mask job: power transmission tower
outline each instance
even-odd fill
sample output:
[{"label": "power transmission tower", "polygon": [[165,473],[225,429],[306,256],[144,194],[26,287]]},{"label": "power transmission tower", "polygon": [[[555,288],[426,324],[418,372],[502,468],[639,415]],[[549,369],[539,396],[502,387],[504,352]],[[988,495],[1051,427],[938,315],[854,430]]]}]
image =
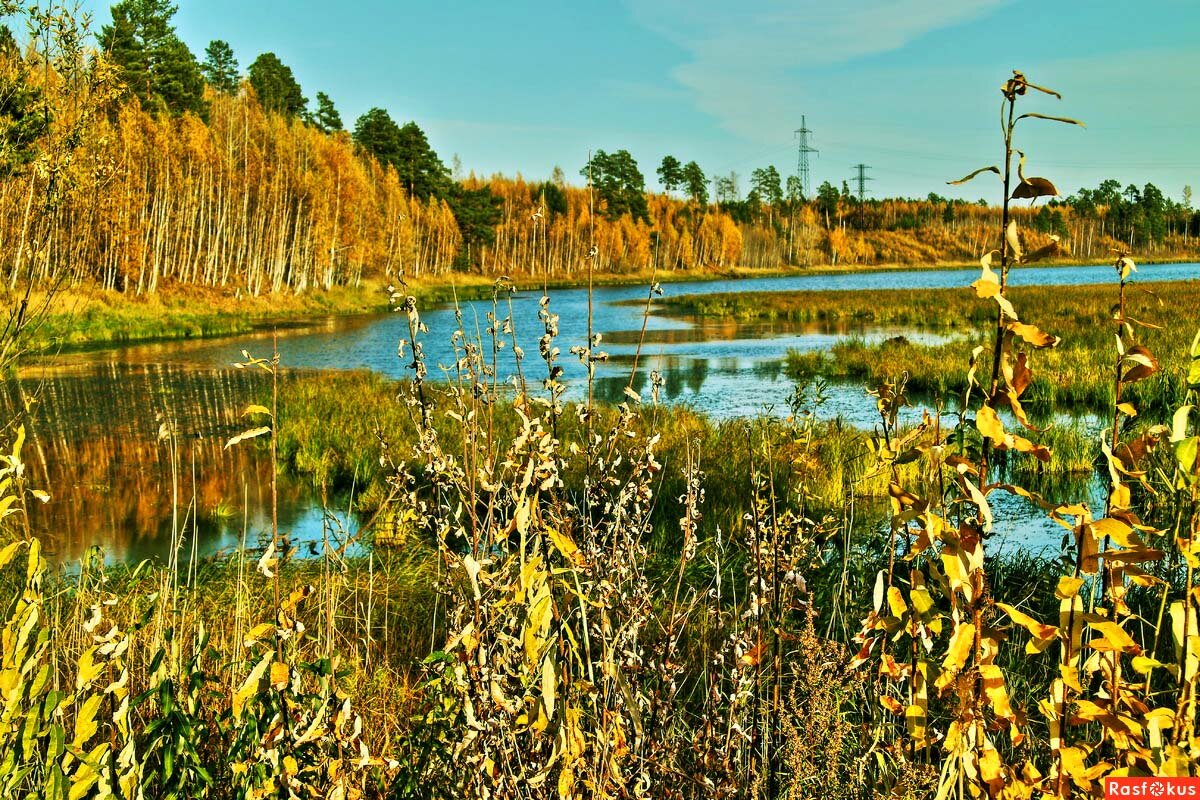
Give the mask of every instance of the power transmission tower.
[{"label": "power transmission tower", "polygon": [[810,197],[810,174],[808,153],[820,153],[809,145],[809,135],[814,132],[806,127],[806,117],[802,114],[802,128],[794,130],[794,135],[798,142],[798,153],[797,176],[800,182],[801,195],[806,199]]},{"label": "power transmission tower", "polygon": [[857,174],[852,178],[857,184],[858,213],[859,225],[860,230],[863,226],[863,220],[865,196],[867,191],[866,183],[874,179],[865,174],[871,167],[862,163],[854,165]]}]

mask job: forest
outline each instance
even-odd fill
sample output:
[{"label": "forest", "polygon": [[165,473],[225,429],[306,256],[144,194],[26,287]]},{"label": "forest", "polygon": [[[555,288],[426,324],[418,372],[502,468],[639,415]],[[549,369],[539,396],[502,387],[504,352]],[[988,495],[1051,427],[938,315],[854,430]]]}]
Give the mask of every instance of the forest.
[{"label": "forest", "polygon": [[[826,182],[805,198],[794,175],[784,180],[773,165],[753,170],[745,188],[736,174],[708,176],[696,162],[665,155],[657,171],[663,191],[648,191],[642,170],[627,150],[595,150],[571,182],[562,169],[540,181],[448,169],[416,122],[397,123],[384,108],[370,109],[347,131],[331,97],[319,91],[313,110],[289,67],[272,52],[257,56],[243,75],[228,43],[213,41],[200,62],[179,38],[172,24],[174,7],[165,0],[123,0],[99,31],[94,50],[82,28],[70,30],[47,51],[36,36],[6,26],[0,39],[0,161],[0,262],[8,285],[69,283],[140,295],[175,286],[204,286],[249,295],[358,284],[365,278],[442,278],[452,274],[565,278],[577,275],[595,246],[595,269],[603,274],[676,270],[967,263],[977,258],[1001,214],[996,206],[937,197],[863,200]],[[1110,180],[1039,208],[1013,208],[1033,248],[1059,237],[1062,257],[1091,261],[1120,246],[1163,259],[1193,258],[1200,217],[1192,208],[1190,188],[1177,203],[1152,184],[1140,188]],[[30,29],[48,31],[67,24],[47,12]]]}]

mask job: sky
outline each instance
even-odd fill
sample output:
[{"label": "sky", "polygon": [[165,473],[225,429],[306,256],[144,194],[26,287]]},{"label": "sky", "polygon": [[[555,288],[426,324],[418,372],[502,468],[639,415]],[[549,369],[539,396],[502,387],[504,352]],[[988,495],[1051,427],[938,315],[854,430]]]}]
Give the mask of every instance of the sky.
[{"label": "sky", "polygon": [[[417,121],[447,165],[457,155],[465,171],[545,179],[557,165],[575,182],[590,150],[630,150],[652,189],[658,188],[656,169],[664,154],[698,162],[708,175],[737,173],[743,193],[753,169],[772,164],[786,177],[798,169],[794,131],[805,118],[816,153],[809,158],[813,184],[851,180],[855,163],[869,164],[870,196],[996,198],[995,178],[985,175],[959,189],[945,183],[1004,158],[999,125],[1000,87],[1015,68],[1064,97],[1022,97],[1023,110],[1080,118],[1087,128],[1027,119],[1018,129],[1016,146],[1028,153],[1026,174],[1049,177],[1065,196],[1111,177],[1123,184],[1152,182],[1177,201],[1186,183],[1200,191],[1200,2],[1193,0],[858,0],[852,3],[802,0],[615,0],[390,2],[386,0],[178,0],[177,29],[199,58],[212,38],[230,42],[244,71],[259,53],[271,51],[292,68],[310,101],[321,90],[332,97],[348,127],[371,107],[385,107],[398,122]],[[106,0],[85,0],[98,27],[110,18]]]}]

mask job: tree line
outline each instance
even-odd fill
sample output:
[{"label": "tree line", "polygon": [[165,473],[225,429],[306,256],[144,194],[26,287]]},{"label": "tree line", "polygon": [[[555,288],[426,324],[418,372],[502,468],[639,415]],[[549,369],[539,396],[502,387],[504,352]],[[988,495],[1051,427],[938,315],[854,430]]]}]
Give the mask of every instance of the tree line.
[{"label": "tree line", "polygon": [[[23,47],[7,27],[0,31],[0,266],[9,285],[63,279],[138,293],[155,292],[165,284],[205,285],[255,293],[355,283],[366,277],[441,275],[454,270],[492,274],[569,276],[588,265],[608,272],[791,265],[969,262],[994,238],[998,209],[932,195],[922,199],[858,199],[827,182],[805,198],[796,179],[769,165],[752,171],[744,193],[737,174],[708,176],[697,162],[664,155],[656,173],[664,192],[649,192],[641,168],[628,150],[594,150],[571,185],[560,168],[546,180],[453,174],[415,121],[398,123],[385,108],[369,109],[348,132],[331,97],[318,91],[313,109],[293,73],[273,52],[257,56],[243,75],[230,44],[213,40],[200,61],[179,38],[172,22],[177,7],[166,0],[121,0],[98,35],[99,51],[85,47],[86,31],[52,37],[54,49],[38,48],[37,26],[62,31],[71,18],[36,6],[26,9],[30,36]],[[1051,234],[1072,240],[1085,257],[1122,245],[1173,252],[1192,245],[1200,224],[1189,197],[1176,204],[1151,184],[1141,189],[1110,181],[1039,209],[1020,209],[1029,237],[1046,241]]]}]

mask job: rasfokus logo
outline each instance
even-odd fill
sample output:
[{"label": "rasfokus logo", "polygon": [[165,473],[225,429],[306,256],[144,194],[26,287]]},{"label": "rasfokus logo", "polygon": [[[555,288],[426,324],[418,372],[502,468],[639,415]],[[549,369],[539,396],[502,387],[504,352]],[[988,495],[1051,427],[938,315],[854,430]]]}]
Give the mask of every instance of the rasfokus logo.
[{"label": "rasfokus logo", "polygon": [[1186,777],[1110,777],[1105,780],[1105,798],[1144,798],[1148,800],[1155,800],[1171,798],[1194,798],[1200,800],[1200,778]]}]

